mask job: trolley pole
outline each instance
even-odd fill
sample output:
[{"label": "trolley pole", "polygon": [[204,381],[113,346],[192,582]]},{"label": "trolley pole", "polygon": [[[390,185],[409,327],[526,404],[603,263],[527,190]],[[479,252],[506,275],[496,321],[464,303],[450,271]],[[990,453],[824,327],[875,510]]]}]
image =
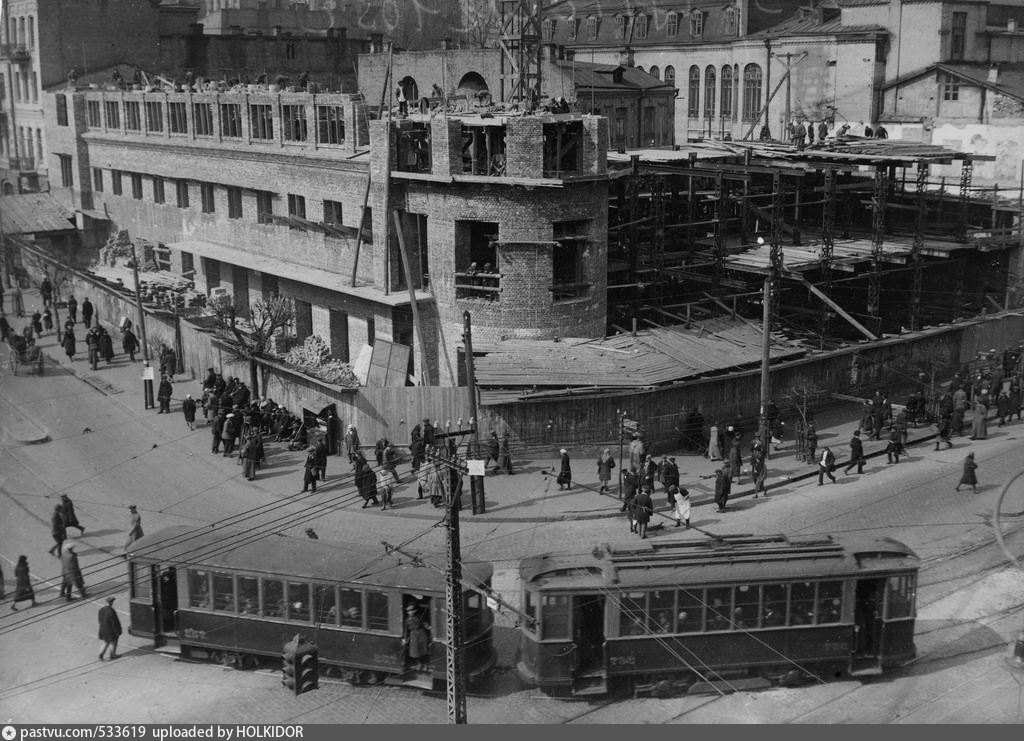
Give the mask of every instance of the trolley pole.
[{"label": "trolley pole", "polygon": [[[447,705],[449,724],[467,724],[463,645],[463,620],[462,575],[459,518],[459,491],[449,483],[446,517],[446,532],[447,560],[445,572],[446,622],[448,644],[446,657]],[[442,481],[450,481],[451,477],[446,470]]]},{"label": "trolley pole", "polygon": [[623,475],[624,463],[623,458],[624,436],[625,432],[624,423],[626,413],[623,409],[618,411],[619,423],[619,460],[618,483],[618,497],[621,501],[623,497]]},{"label": "trolley pole", "polygon": [[144,409],[155,408],[153,388],[153,371],[150,365],[150,356],[146,330],[145,315],[141,299],[141,295],[137,255],[134,243],[132,243],[132,261],[136,304],[140,329],[144,366],[143,377]]},{"label": "trolley pole", "polygon": [[[477,401],[477,393],[472,345],[471,324],[471,316],[469,311],[464,311],[464,329],[463,338],[465,349],[465,366],[470,407],[473,448],[478,456],[480,450],[479,421]],[[486,512],[484,477],[470,475],[472,515],[482,514]]]}]

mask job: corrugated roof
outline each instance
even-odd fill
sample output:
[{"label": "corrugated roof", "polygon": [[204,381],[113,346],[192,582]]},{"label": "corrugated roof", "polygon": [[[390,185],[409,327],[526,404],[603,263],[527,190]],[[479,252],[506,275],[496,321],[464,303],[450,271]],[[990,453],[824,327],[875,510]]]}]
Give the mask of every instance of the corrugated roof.
[{"label": "corrugated roof", "polygon": [[[483,387],[640,387],[664,384],[760,363],[762,335],[757,325],[727,318],[719,318],[694,323],[689,330],[683,326],[639,330],[636,335],[622,334],[597,340],[576,339],[548,340],[512,340],[474,348],[475,352],[488,353],[476,360],[477,383]],[[781,337],[773,336],[771,357],[777,359],[802,355],[807,350]]]},{"label": "corrugated roof", "polygon": [[[637,68],[611,64],[604,64],[575,61],[562,61],[557,64],[565,71],[573,75],[574,84],[578,88],[585,87],[616,89],[640,89],[647,90],[659,88],[675,89],[674,85],[663,81]],[[621,82],[615,82],[613,78],[614,72],[620,68],[622,72]]]},{"label": "corrugated roof", "polygon": [[70,231],[75,228],[73,211],[59,202],[50,193],[28,193],[23,194],[0,196],[0,223],[5,234],[27,234]]}]

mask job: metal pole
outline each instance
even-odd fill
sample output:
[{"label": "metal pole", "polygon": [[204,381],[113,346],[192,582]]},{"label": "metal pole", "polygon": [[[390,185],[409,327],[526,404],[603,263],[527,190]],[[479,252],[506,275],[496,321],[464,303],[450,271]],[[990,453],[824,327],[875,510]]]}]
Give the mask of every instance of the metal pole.
[{"label": "metal pole", "polygon": [[625,411],[619,410],[619,464],[618,487],[618,496],[620,500],[623,498],[623,469],[624,465],[623,456],[623,449],[624,427]]},{"label": "metal pole", "polygon": [[769,263],[768,274],[765,278],[763,288],[762,351],[760,385],[760,406],[759,429],[766,454],[770,447],[770,440],[767,435],[767,426],[766,407],[770,392],[769,366],[770,364],[771,328],[772,267]]},{"label": "metal pole", "polygon": [[[132,261],[136,303],[141,336],[141,340],[144,363],[144,375],[148,373],[145,369],[150,368],[150,355],[146,331],[145,314],[142,306],[140,284],[138,269],[138,260],[135,246],[132,242]],[[144,378],[143,388],[144,394],[144,409],[155,408],[152,379]]]},{"label": "metal pole", "polygon": [[[446,601],[447,654],[446,658],[447,706],[449,722],[453,724],[467,724],[462,627],[463,623],[462,576],[459,522],[459,511],[458,492],[449,485],[446,530],[447,555],[445,589]],[[450,473],[446,471],[443,480],[450,480]]]},{"label": "metal pole", "polygon": [[786,60],[787,71],[786,78],[786,94],[785,117],[784,127],[788,127],[791,119],[791,76],[790,71],[791,53],[786,53]]},{"label": "metal pole", "polygon": [[[465,364],[470,408],[472,433],[475,450],[480,451],[480,439],[479,434],[480,422],[478,414],[476,381],[472,347],[471,322],[471,316],[469,311],[464,311],[464,330],[463,339],[465,347]],[[472,511],[473,515],[484,514],[486,510],[484,484],[484,476],[470,476]]]}]

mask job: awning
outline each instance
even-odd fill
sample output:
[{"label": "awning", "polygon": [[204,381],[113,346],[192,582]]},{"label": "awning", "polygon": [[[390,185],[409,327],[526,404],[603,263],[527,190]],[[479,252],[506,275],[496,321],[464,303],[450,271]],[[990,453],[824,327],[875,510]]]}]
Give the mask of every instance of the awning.
[{"label": "awning", "polygon": [[[207,258],[306,284],[367,301],[394,307],[408,305],[410,301],[407,289],[386,295],[381,289],[370,286],[349,286],[349,276],[264,255],[258,254],[234,247],[200,240],[190,240],[169,244],[169,248],[190,252],[195,256]],[[420,290],[415,292],[417,302],[433,302],[433,294]]]},{"label": "awning", "polygon": [[62,204],[49,193],[27,193],[0,197],[0,223],[5,234],[35,234],[74,231],[74,212]]}]

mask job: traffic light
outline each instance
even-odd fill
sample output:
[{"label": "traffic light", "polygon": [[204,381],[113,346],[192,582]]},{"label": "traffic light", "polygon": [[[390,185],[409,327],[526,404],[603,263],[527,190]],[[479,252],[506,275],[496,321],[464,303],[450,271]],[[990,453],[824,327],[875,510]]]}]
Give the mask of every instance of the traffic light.
[{"label": "traffic light", "polygon": [[318,688],[318,651],[314,645],[306,643],[299,649],[294,659],[295,663],[294,676],[296,695]]},{"label": "traffic light", "polygon": [[295,677],[295,658],[300,636],[296,635],[293,639],[284,645],[282,657],[282,685],[290,689],[294,690],[296,686]]}]

